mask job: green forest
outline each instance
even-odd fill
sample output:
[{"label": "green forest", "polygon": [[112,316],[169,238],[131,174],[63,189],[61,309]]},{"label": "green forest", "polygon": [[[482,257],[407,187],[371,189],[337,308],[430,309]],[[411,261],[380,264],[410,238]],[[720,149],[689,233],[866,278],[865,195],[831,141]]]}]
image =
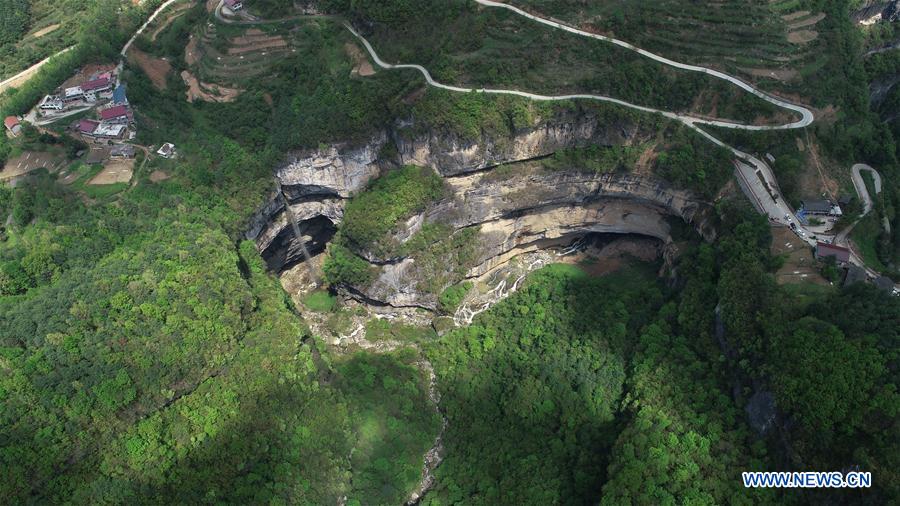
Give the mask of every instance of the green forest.
[{"label": "green forest", "polygon": [[[158,34],[157,45],[144,36],[135,43],[173,68],[161,90],[129,59],[122,68],[142,147],[175,142],[178,158],[139,157],[133,180],[110,191],[88,191],[43,168],[0,187],[0,503],[16,504],[342,504],[349,506],[405,504],[422,483],[425,454],[442,449],[421,505],[894,504],[900,502],[900,391],[900,301],[869,284],[778,284],[775,275],[787,258],[773,253],[772,228],[732,185],[732,156],[676,122],[608,105],[571,101],[551,104],[426,88],[420,74],[404,70],[350,78],[355,63],[346,48],[357,41],[340,23],[362,26],[386,59],[428,64],[442,80],[523,86],[545,81],[547,71],[585,57],[604,67],[619,54],[526,29],[509,15],[479,11],[472,2],[427,0],[322,0],[317,6],[332,17],[302,16],[291,30],[303,37],[303,51],[279,53],[263,77],[245,83],[235,102],[185,102],[185,47],[200,25],[215,22],[200,1]],[[578,117],[636,134],[632,145],[576,145],[533,160],[539,170],[581,176],[628,176],[640,162],[642,173],[704,200],[703,225],[715,231],[703,240],[688,223],[671,223],[675,254],[653,262],[631,259],[599,276],[585,263],[551,264],[528,274],[515,291],[461,326],[451,318],[483,286],[466,275],[477,263],[486,231],[477,226],[454,230],[446,220],[425,221],[405,238],[401,233],[408,220],[449,200],[458,182],[403,158],[391,136],[378,153],[380,174],[355,195],[340,199],[341,221],[321,260],[321,286],[297,298],[269,268],[246,230],[275,187],[274,170],[295,154],[361,145],[403,123],[410,138],[442,137],[466,149],[479,143],[502,147],[518,134]],[[814,102],[838,106],[834,119],[810,129],[835,160],[878,163],[887,187],[873,214],[860,223],[887,274],[896,274],[899,230],[881,231],[880,219],[893,220],[899,200],[895,121],[885,126],[896,92],[874,112],[865,99],[865,78],[900,69],[895,55],[858,61],[859,40],[846,18],[848,0],[804,0],[797,5],[827,12],[823,68],[804,77]],[[128,3],[88,1],[54,43],[76,44],[20,88],[0,94],[0,116],[23,114],[84,64],[116,61],[122,44],[161,2]],[[588,79],[585,66],[562,84],[690,109],[696,93],[715,92],[703,79],[685,80],[629,59]],[[55,21],[67,2],[0,0],[0,69],[15,68],[40,53],[14,53],[30,31]],[[744,489],[741,471],[871,471],[873,487],[865,490]],[[415,323],[391,317],[393,308],[357,295],[376,280],[381,266],[411,258],[419,292],[434,296],[436,308],[400,307]],[[18,139],[0,135],[0,162],[54,145],[76,169],[85,144],[60,130],[28,128]],[[775,153],[786,199],[799,196],[798,163],[776,133],[713,132],[731,144]],[[610,16],[604,26],[634,35],[638,5],[547,0],[524,3],[563,17],[573,4]],[[754,1],[746,13],[760,28],[760,38],[736,28],[753,56],[779,58],[785,48],[764,39],[776,22]],[[730,91],[718,112],[748,119],[772,111]],[[293,2],[248,0],[248,9],[274,16],[293,11]],[[530,49],[492,68],[484,60],[523,40]],[[759,397],[775,399],[763,429],[755,422]],[[512,163],[479,170],[499,180],[522,167]],[[372,347],[334,342],[354,333],[357,323]],[[652,158],[640,160],[644,141],[657,143]],[[683,1],[673,24],[700,4]],[[708,51],[722,51],[716,33]]]}]

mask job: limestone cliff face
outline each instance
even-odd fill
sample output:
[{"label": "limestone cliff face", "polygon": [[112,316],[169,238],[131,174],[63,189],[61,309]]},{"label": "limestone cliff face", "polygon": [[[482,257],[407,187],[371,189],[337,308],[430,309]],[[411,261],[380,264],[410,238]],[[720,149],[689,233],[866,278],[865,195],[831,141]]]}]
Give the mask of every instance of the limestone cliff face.
[{"label": "limestone cliff face", "polygon": [[[479,226],[477,257],[465,274],[466,278],[478,277],[504,264],[516,255],[555,245],[565,245],[588,233],[640,234],[656,238],[665,243],[671,241],[668,217],[675,217],[692,224],[705,238],[712,239],[714,232],[708,221],[710,206],[685,191],[674,189],[665,182],[652,177],[627,174],[606,174],[538,171],[524,174],[515,174],[498,179],[490,172],[450,179],[454,192],[452,197],[436,204],[419,216],[409,219],[396,236],[401,241],[410,236],[424,223],[440,222],[450,225],[454,231]],[[366,297],[396,306],[436,307],[438,294],[420,289],[423,281],[446,272],[435,272],[433,266],[421,267],[414,256],[381,266],[378,279],[362,291]]]},{"label": "limestone cliff face", "polygon": [[290,153],[285,164],[276,169],[276,176],[289,199],[293,201],[301,198],[330,196],[346,198],[365,187],[367,183],[379,173],[378,154],[387,141],[387,133],[381,133],[362,146],[355,147],[331,145],[324,149]]},{"label": "limestone cliff face", "polygon": [[632,144],[643,132],[634,122],[623,121],[613,124],[604,123],[597,115],[589,113],[566,113],[532,127],[516,131],[507,136],[494,137],[483,135],[480,139],[473,141],[461,138],[457,135],[432,131],[416,132],[414,128],[399,128],[394,130],[392,137],[398,152],[399,161],[404,164],[434,167],[442,176],[454,176],[483,169],[500,164],[530,159],[549,155],[560,149],[591,144],[610,146]]},{"label": "limestone cliff face", "polygon": [[[502,171],[491,169],[499,165],[536,159],[563,149],[591,144],[628,145],[645,141],[655,132],[626,119],[604,120],[589,112],[566,113],[501,137],[484,134],[478,141],[466,141],[455,135],[414,128],[408,124],[399,124],[360,146],[330,146],[323,149],[292,153],[275,173],[299,225],[306,247],[314,253],[322,250],[342,218],[345,200],[362,189],[383,171],[404,163],[431,167],[446,178],[453,195],[400,225],[395,238],[402,243],[414,235],[424,223],[442,223],[455,232],[477,226],[477,259],[467,267],[466,277],[476,277],[501,265],[519,253],[566,242],[590,232],[637,233],[669,241],[668,215],[683,219],[708,238],[714,233],[705,221],[708,206],[688,192],[675,189],[648,175],[591,173],[577,170],[548,171],[535,162],[519,163]],[[365,251],[360,254],[379,266],[380,276],[370,287],[354,287],[361,296],[396,306],[436,307],[437,294],[420,289],[423,277],[435,275],[414,258],[377,258]],[[259,250],[273,270],[279,271],[301,260],[299,247],[280,197],[275,193],[252,219],[245,237],[256,241]]]}]

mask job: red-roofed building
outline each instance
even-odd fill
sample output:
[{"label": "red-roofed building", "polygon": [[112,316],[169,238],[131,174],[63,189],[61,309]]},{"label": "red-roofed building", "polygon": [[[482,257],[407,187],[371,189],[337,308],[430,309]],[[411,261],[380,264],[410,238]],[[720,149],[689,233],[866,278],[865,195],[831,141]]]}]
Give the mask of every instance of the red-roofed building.
[{"label": "red-roofed building", "polygon": [[86,119],[79,120],[78,129],[79,132],[84,135],[93,136],[93,135],[100,123],[94,120]]},{"label": "red-roofed building", "polygon": [[81,87],[84,92],[92,91],[95,92],[99,92],[108,90],[112,88],[112,83],[110,79],[106,77],[95,79],[81,84]]},{"label": "red-roofed building", "polygon": [[117,123],[122,124],[127,123],[132,120],[132,114],[129,108],[123,104],[105,109],[100,111],[100,117],[102,121],[110,123]]},{"label": "red-roofed building", "polygon": [[4,123],[5,127],[10,131],[13,136],[17,136],[21,131],[21,125],[17,117],[13,116],[9,116],[5,118]]},{"label": "red-roofed building", "polygon": [[845,263],[849,262],[851,252],[849,249],[839,246],[822,242],[817,242],[815,254],[817,259],[822,259],[833,256],[838,263]]}]

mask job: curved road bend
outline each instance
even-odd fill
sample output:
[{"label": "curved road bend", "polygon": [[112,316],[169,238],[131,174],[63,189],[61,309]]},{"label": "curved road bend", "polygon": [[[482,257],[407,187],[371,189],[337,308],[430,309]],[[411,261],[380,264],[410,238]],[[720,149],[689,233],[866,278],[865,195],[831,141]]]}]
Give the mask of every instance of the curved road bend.
[{"label": "curved road bend", "polygon": [[872,197],[869,193],[864,181],[861,175],[861,171],[869,171],[873,176],[876,194],[881,193],[882,187],[882,183],[880,174],[870,166],[863,164],[856,164],[851,167],[853,185],[857,193],[864,204],[864,211],[862,217],[870,212],[873,206],[873,201]]},{"label": "curved road bend", "polygon": [[127,42],[120,53],[121,57],[125,57],[128,50],[135,40],[160,13],[170,5],[180,0],[168,0],[161,5],[154,12],[146,21],[133,35]]},{"label": "curved road bend", "polygon": [[801,115],[801,120],[789,124],[777,126],[756,126],[724,121],[696,119],[694,123],[748,130],[771,130],[801,128],[808,126],[814,121],[814,115],[811,110],[768,94],[733,76],[716,70],[705,67],[681,63],[642,49],[624,41],[609,37],[585,31],[548,19],[533,15],[517,7],[505,3],[488,0],[474,0],[483,6],[503,8],[540,23],[578,35],[608,42],[635,52],[650,59],[678,69],[704,73],[729,82],[758,97],[781,108],[790,110]]},{"label": "curved road bend", "polygon": [[[761,160],[728,145],[697,126],[699,124],[717,125],[724,122],[732,128],[755,130],[763,128],[771,130],[800,128],[813,120],[811,111],[804,109],[807,113],[802,121],[780,126],[762,127],[702,119],[635,104],[607,96],[590,94],[573,94],[550,96],[508,89],[468,88],[444,84],[434,80],[427,69],[418,64],[391,64],[382,60],[367,39],[354,30],[349,24],[345,24],[346,28],[361,41],[377,65],[386,69],[414,69],[423,75],[428,85],[441,89],[463,93],[473,92],[519,96],[540,101],[558,101],[576,99],[584,99],[600,101],[619,105],[644,112],[655,113],[680,122],[697,132],[715,144],[729,150],[738,158],[749,163],[738,162],[736,169],[750,182],[760,182],[756,173],[758,169],[770,188],[777,188],[777,183],[771,169]],[[774,199],[761,183],[749,185],[749,189],[754,193],[754,197],[761,205],[764,211],[772,220],[786,224],[785,216],[794,216],[793,212],[783,200]],[[815,242],[809,233],[804,240],[814,246]],[[791,111],[798,107],[791,105]],[[476,0],[482,3],[488,0]],[[575,30],[575,33],[587,33]],[[661,60],[670,61],[660,57]]]}]

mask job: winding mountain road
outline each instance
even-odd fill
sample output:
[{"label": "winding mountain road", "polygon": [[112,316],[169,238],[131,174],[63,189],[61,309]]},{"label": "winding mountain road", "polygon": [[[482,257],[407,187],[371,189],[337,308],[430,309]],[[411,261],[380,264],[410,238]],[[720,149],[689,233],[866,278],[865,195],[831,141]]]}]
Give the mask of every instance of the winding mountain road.
[{"label": "winding mountain road", "polygon": [[136,39],[162,11],[166,9],[170,5],[180,0],[167,0],[166,2],[159,6],[138,30],[133,35],[124,46],[120,52],[121,57],[125,58],[128,50]]},{"label": "winding mountain road", "polygon": [[852,181],[856,191],[864,205],[863,217],[870,212],[873,206],[873,201],[872,197],[869,193],[864,181],[861,175],[861,171],[869,171],[873,176],[876,194],[881,193],[882,187],[881,175],[873,168],[865,164],[854,164],[851,169]]},{"label": "winding mountain road", "polygon": [[642,49],[627,42],[617,39],[581,30],[559,22],[531,14],[519,8],[506,3],[489,0],[474,0],[479,4],[488,7],[493,7],[505,9],[542,24],[556,28],[570,33],[611,43],[637,53],[643,56],[658,62],[678,69],[703,73],[729,82],[754,95],[778,107],[790,110],[801,115],[801,120],[784,125],[776,126],[762,126],[748,125],[726,121],[708,120],[696,118],[691,119],[692,123],[748,130],[772,130],[802,128],[814,122],[814,115],[811,110],[768,94],[733,76],[710,68],[681,63]]},{"label": "winding mountain road", "polygon": [[[371,44],[349,24],[344,25],[364,46],[377,65],[385,69],[409,69],[421,72],[429,86],[455,92],[466,93],[470,92],[518,96],[540,101],[561,101],[577,99],[593,100],[615,104],[643,112],[659,114],[667,118],[681,122],[715,144],[732,152],[737,158],[735,166],[735,176],[751,184],[741,185],[750,195],[756,207],[774,222],[784,224],[799,223],[793,210],[779,197],[777,181],[770,167],[760,159],[726,144],[698,126],[703,125],[755,131],[789,130],[803,128],[813,123],[815,116],[811,110],[768,94],[735,77],[714,69],[677,62],[617,39],[584,31],[553,20],[534,15],[512,5],[490,0],[474,0],[484,7],[506,9],[531,20],[574,34],[611,43],[668,66],[683,70],[703,73],[726,81],[778,107],[799,114],[801,119],[782,125],[762,126],[702,118],[653,108],[602,95],[588,94],[544,95],[510,89],[470,88],[449,85],[436,81],[425,67],[415,64],[390,64],[381,59]],[[810,245],[815,245],[812,233],[800,227],[797,234]]]}]

